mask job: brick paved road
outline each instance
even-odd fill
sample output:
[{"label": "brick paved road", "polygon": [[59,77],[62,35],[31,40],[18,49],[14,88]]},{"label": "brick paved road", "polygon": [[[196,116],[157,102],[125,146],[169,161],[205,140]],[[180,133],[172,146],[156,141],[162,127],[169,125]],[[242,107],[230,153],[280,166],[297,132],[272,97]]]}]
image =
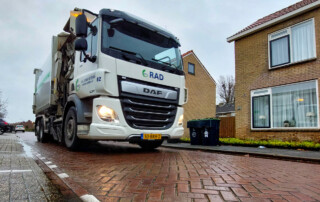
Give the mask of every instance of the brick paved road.
[{"label": "brick paved road", "polygon": [[296,162],[257,158],[246,156],[236,156],[195,151],[178,150],[161,148],[153,152],[143,152],[139,147],[125,143],[116,143],[108,142],[95,144],[80,152],[70,152],[62,146],[52,143],[41,144],[37,142],[32,133],[20,135],[27,143],[69,175],[73,180],[102,201],[212,201],[320,201],[320,165]]}]

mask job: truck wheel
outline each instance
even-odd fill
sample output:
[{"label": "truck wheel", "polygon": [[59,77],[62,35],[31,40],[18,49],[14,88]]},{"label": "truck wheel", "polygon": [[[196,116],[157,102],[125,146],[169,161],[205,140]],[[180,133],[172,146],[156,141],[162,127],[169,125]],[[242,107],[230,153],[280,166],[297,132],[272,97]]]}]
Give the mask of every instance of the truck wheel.
[{"label": "truck wheel", "polygon": [[4,131],[1,127],[0,129],[0,134],[1,136],[4,132]]},{"label": "truck wheel", "polygon": [[77,120],[76,111],[75,107],[71,107],[68,112],[64,121],[64,140],[65,144],[68,149],[73,150],[77,149],[80,143],[80,141],[78,137],[77,136]]},{"label": "truck wheel", "polygon": [[[36,121],[35,130],[35,136],[37,137],[37,141],[40,142],[40,123],[38,123],[42,120],[38,121],[40,120]],[[15,133],[16,133],[16,130],[12,131]]]},{"label": "truck wheel", "polygon": [[159,141],[143,141],[139,143],[138,143],[141,148],[147,150],[152,150],[160,146],[161,146],[161,145],[163,141],[163,140]]},{"label": "truck wheel", "polygon": [[37,141],[43,143],[45,143],[47,139],[47,135],[44,132],[44,128],[42,119],[41,119],[37,121],[36,125],[36,129],[35,129],[36,131]]}]

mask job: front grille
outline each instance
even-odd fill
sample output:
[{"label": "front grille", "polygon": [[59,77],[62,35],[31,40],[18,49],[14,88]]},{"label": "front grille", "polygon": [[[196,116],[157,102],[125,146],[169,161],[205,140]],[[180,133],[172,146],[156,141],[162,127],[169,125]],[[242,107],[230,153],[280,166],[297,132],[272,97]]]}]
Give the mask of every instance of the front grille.
[{"label": "front grille", "polygon": [[177,109],[177,105],[171,103],[161,102],[154,102],[140,98],[130,97],[121,97],[121,102],[123,110],[127,123],[132,127],[138,129],[161,130],[163,130],[171,127],[175,119]]}]

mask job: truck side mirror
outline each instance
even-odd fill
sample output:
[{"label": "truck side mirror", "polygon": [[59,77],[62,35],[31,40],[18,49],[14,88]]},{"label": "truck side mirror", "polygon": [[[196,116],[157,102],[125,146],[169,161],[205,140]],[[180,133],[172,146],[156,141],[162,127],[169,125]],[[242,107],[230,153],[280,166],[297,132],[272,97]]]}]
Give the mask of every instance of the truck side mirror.
[{"label": "truck side mirror", "polygon": [[83,62],[87,62],[85,61],[88,60],[93,63],[95,62],[97,58],[96,56],[92,56],[92,57],[88,55],[87,55],[85,51],[86,51],[88,46],[87,44],[87,40],[84,38],[79,38],[75,40],[75,50],[78,51],[82,51],[83,54],[85,58],[83,61]]},{"label": "truck side mirror", "polygon": [[86,16],[84,14],[80,14],[82,15],[77,16],[76,20],[75,24],[76,22],[76,36],[79,37],[86,37],[87,35],[87,28],[88,26]]},{"label": "truck side mirror", "polygon": [[76,39],[75,44],[75,50],[78,51],[86,51],[87,49],[87,45],[88,47],[87,42],[88,41],[84,38],[78,38],[80,39]]}]

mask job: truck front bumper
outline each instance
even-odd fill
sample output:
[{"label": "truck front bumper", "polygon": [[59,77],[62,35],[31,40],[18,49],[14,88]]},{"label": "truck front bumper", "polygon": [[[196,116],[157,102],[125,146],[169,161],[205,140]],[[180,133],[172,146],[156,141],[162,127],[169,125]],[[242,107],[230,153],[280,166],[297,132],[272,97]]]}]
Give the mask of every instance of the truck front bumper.
[{"label": "truck front bumper", "polygon": [[[170,128],[163,130],[142,130],[133,128],[128,125],[125,119],[122,109],[121,104],[119,99],[112,98],[108,97],[100,97],[93,100],[92,122],[90,125],[89,133],[85,135],[83,134],[77,136],[81,139],[104,140],[115,140],[130,141],[139,138],[142,133],[161,134],[163,138],[173,139],[177,139],[181,138],[184,132],[184,128],[178,125],[179,118],[183,113],[183,107],[178,107],[175,119],[173,124]],[[120,122],[108,122],[101,119],[100,118],[97,111],[98,107],[103,105],[112,109],[117,113]]]}]

